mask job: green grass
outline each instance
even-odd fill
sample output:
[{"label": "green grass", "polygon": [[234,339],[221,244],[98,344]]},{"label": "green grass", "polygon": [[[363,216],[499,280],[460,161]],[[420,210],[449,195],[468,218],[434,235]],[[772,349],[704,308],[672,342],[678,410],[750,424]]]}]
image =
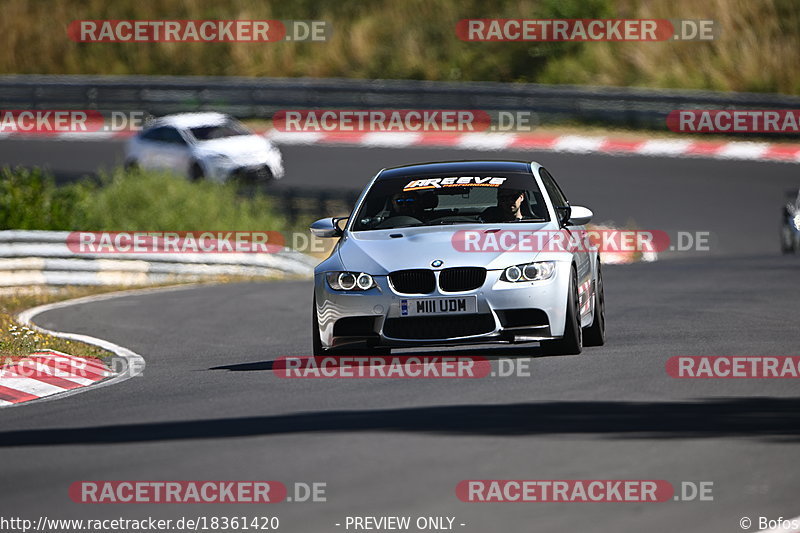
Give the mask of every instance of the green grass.
[{"label": "green grass", "polygon": [[[167,174],[119,170],[102,178],[100,183],[85,181],[57,187],[50,175],[38,169],[17,169],[3,168],[0,172],[0,230],[10,229],[83,231],[287,231],[286,222],[275,211],[272,200],[261,194],[242,198],[233,184],[195,183]],[[105,350],[86,344],[58,338],[26,329],[13,318],[15,314],[27,308],[55,301],[118,290],[123,287],[65,287],[55,288],[2,289],[0,293],[0,365],[22,358],[37,350],[50,349],[85,357],[104,358],[111,356]],[[238,281],[252,278],[218,276],[208,281]]]},{"label": "green grass", "polygon": [[100,184],[84,181],[56,187],[51,176],[38,169],[17,169],[3,168],[0,172],[0,229],[94,231],[286,231],[286,222],[274,209],[273,200],[261,194],[245,197],[240,196],[235,185],[206,182],[193,182],[163,173],[119,170],[102,178]]},{"label": "green grass", "polygon": [[[179,2],[143,2],[136,0],[53,0],[49,1],[5,0],[0,21],[0,73],[202,75],[460,80],[632,86],[770,92],[800,94],[800,45],[800,4],[795,0],[669,0],[497,0],[491,3],[477,0],[296,0],[289,2],[274,0],[183,0]],[[471,43],[458,40],[453,29],[460,18],[652,18],[715,19],[720,37],[712,42]],[[66,26],[75,19],[311,19],[328,21],[334,31],[329,42],[225,43],[75,43],[67,38]]]}]

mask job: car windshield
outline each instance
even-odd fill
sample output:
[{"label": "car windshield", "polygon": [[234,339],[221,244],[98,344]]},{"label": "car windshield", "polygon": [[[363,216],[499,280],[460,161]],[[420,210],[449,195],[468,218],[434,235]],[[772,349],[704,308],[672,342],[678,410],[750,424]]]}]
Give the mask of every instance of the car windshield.
[{"label": "car windshield", "polygon": [[196,127],[190,129],[192,136],[198,141],[205,141],[222,138],[253,134],[245,126],[235,120],[230,120],[222,124]]},{"label": "car windshield", "polygon": [[549,215],[543,196],[531,174],[513,173],[484,175],[463,175],[409,176],[396,178],[380,179],[374,183],[360,209],[353,225],[353,231],[389,229],[404,227],[486,223],[509,223],[529,221],[549,221]]}]

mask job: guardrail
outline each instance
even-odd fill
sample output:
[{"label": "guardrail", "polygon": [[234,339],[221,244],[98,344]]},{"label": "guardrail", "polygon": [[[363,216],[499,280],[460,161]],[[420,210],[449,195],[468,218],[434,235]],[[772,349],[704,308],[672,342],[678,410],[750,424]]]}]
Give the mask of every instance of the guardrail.
[{"label": "guardrail", "polygon": [[280,188],[269,188],[264,191],[266,195],[275,199],[274,206],[291,224],[302,223],[328,216],[347,216],[355,205],[360,193],[359,189],[320,189],[304,187],[282,187]]},{"label": "guardrail", "polygon": [[276,110],[314,108],[383,109],[477,109],[489,111],[534,111],[541,123],[575,121],[630,127],[665,129],[665,116],[674,109],[728,108],[733,109],[800,109],[800,97],[757,93],[721,93],[706,91],[666,90],[484,82],[444,82],[389,80],[279,78],[128,76],[68,76],[13,75],[0,77],[0,109],[95,109],[101,111],[143,111],[156,115],[188,111],[217,110],[243,118],[270,118]]},{"label": "guardrail", "polygon": [[69,232],[18,230],[0,231],[0,286],[44,285],[139,285],[177,281],[197,280],[217,276],[310,276],[317,261],[310,257],[289,249],[274,253],[190,253],[170,254],[166,253],[108,254],[77,254],[66,245]]}]

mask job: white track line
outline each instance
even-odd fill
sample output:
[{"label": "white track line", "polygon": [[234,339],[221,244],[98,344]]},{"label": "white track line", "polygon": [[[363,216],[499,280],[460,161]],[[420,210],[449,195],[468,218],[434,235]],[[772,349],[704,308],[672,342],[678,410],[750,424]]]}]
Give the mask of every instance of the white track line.
[{"label": "white track line", "polygon": [[9,402],[0,403],[0,407],[19,407],[36,403],[55,400],[76,394],[119,383],[138,375],[142,374],[146,363],[142,356],[126,348],[105,340],[82,334],[59,332],[48,330],[35,325],[32,321],[37,315],[52,310],[128,296],[189,289],[195,287],[199,284],[185,285],[115,292],[90,296],[43,305],[24,311],[17,316],[17,322],[43,333],[58,337],[82,342],[100,347],[113,353],[122,359],[125,363],[126,369],[110,379],[88,386],[69,390],[35,400],[14,404],[4,405]]}]

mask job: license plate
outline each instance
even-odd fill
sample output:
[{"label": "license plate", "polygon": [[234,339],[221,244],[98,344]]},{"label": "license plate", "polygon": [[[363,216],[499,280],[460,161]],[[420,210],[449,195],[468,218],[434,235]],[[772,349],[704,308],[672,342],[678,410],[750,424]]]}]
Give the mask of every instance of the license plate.
[{"label": "license plate", "polygon": [[400,316],[446,315],[453,314],[465,314],[477,312],[477,298],[474,296],[465,297],[447,298],[448,297],[436,298],[404,299],[400,299]]}]

